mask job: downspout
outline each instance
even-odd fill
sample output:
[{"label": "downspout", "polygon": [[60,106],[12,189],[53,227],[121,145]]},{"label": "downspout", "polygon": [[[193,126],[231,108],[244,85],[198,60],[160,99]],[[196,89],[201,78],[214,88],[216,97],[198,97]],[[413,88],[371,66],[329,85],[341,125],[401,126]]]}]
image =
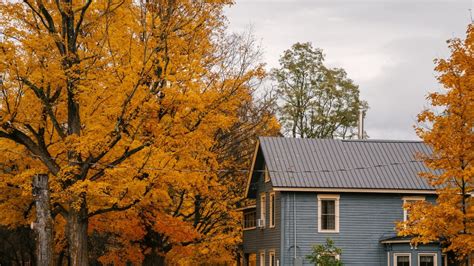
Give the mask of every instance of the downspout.
[{"label": "downspout", "polygon": [[280,252],[279,261],[280,265],[284,265],[284,258],[286,254],[285,244],[286,238],[285,232],[287,227],[285,223],[287,219],[286,214],[287,210],[285,204],[287,203],[287,199],[285,195],[282,193],[280,193]]},{"label": "downspout", "polygon": [[296,229],[297,231],[296,218],[296,192],[294,192],[293,197],[293,210],[294,232],[294,261],[296,261],[297,255],[297,234]]}]

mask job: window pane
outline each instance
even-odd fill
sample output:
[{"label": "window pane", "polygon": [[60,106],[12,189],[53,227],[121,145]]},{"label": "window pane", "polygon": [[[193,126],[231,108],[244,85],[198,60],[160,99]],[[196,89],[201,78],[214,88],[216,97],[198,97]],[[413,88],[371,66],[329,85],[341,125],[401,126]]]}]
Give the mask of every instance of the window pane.
[{"label": "window pane", "polygon": [[324,215],[324,213],[321,217],[321,228],[324,230],[335,230],[335,215]]},{"label": "window pane", "polygon": [[434,266],[434,256],[432,255],[422,255],[424,256],[420,256],[420,266]]},{"label": "window pane", "polygon": [[255,211],[251,211],[244,214],[244,228],[248,228],[255,227],[256,225],[256,213]]},{"label": "window pane", "polygon": [[409,256],[397,256],[397,266],[410,266]]},{"label": "window pane", "polygon": [[322,200],[322,214],[335,214],[335,200]]},{"label": "window pane", "polygon": [[335,200],[322,200],[321,203],[321,228],[324,230],[335,230]]}]

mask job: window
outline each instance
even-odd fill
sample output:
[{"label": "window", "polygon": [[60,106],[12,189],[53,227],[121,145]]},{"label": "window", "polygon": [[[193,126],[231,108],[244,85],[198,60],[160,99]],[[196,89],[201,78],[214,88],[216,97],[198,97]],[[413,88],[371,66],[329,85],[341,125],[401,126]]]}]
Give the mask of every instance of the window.
[{"label": "window", "polygon": [[265,164],[264,173],[264,180],[265,182],[269,182],[270,181],[270,177],[268,169],[266,165]]},{"label": "window", "polygon": [[269,205],[270,211],[269,220],[270,218],[269,224],[271,228],[274,228],[275,226],[275,194],[276,193],[272,192],[269,197],[270,197],[270,203],[269,201],[270,207]]},{"label": "window", "polygon": [[271,251],[269,251],[269,266],[276,266],[275,253],[275,251],[273,250]]},{"label": "window", "polygon": [[447,260],[447,255],[442,255],[441,265],[443,266],[447,266],[448,265]]},{"label": "window", "polygon": [[318,196],[318,232],[324,232],[335,233],[339,232],[339,195],[328,195],[322,194]]},{"label": "window", "polygon": [[404,208],[403,217],[403,221],[407,221],[409,217],[409,211],[405,206],[405,204],[409,203],[413,203],[417,201],[424,200],[425,200],[425,197],[423,196],[407,196],[402,198],[403,200],[403,210]]},{"label": "window", "polygon": [[243,228],[246,229],[251,229],[256,227],[256,211],[254,210],[252,211],[250,211],[244,212],[243,221]]},{"label": "window", "polygon": [[262,266],[265,266],[265,251],[260,251],[260,264],[258,265]]},{"label": "window", "polygon": [[397,253],[399,254],[394,254],[394,266],[410,266],[411,264],[411,255],[408,253]]},{"label": "window", "polygon": [[265,226],[266,220],[266,197],[265,193],[263,193],[261,194],[260,203],[260,219],[263,220],[263,226]]},{"label": "window", "polygon": [[437,254],[435,253],[420,253],[418,256],[418,265],[421,266],[437,266]]},{"label": "window", "polygon": [[252,254],[248,254],[248,266],[257,266],[257,254],[255,253],[250,253]]}]

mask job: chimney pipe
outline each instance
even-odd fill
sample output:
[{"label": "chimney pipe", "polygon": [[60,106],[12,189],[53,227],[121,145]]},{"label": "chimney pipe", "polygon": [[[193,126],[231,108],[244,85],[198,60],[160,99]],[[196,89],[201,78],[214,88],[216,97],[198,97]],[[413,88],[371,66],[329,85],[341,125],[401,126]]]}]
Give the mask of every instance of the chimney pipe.
[{"label": "chimney pipe", "polygon": [[360,110],[359,113],[358,131],[358,139],[364,139],[364,111],[362,110]]}]

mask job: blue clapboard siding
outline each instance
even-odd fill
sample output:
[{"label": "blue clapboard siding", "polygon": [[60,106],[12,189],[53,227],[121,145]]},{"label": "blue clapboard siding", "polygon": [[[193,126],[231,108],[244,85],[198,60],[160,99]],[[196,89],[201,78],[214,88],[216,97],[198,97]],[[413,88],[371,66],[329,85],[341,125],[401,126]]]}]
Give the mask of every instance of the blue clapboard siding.
[{"label": "blue clapboard siding", "polygon": [[263,172],[258,178],[257,184],[256,213],[257,219],[260,219],[260,212],[261,208],[260,197],[261,193],[265,193],[266,197],[266,208],[267,212],[265,222],[266,226],[263,230],[258,228],[250,230],[244,230],[243,235],[244,242],[243,243],[243,247],[244,253],[257,253],[257,265],[259,265],[260,256],[259,254],[261,250],[265,251],[266,261],[267,265],[269,261],[269,250],[275,250],[275,259],[279,259],[280,255],[281,222],[281,206],[280,202],[281,198],[281,193],[275,191],[275,228],[269,228],[270,222],[269,216],[270,212],[270,192],[272,192],[272,186],[271,182],[265,182]]},{"label": "blue clapboard siding", "polygon": [[[340,229],[339,233],[317,233],[317,194],[300,192],[282,192],[280,196],[283,222],[284,224],[281,239],[282,246],[281,265],[293,265],[295,236],[294,235],[294,223],[296,219],[296,256],[304,259],[304,265],[310,265],[305,256],[311,253],[312,245],[325,243],[326,237],[334,240],[336,246],[342,249],[342,254],[341,258],[345,265],[387,265],[387,252],[379,242],[382,237],[394,233],[395,222],[403,219],[402,197],[410,195],[402,194],[354,193],[340,193]],[[428,200],[433,201],[433,196],[427,196]]]}]

